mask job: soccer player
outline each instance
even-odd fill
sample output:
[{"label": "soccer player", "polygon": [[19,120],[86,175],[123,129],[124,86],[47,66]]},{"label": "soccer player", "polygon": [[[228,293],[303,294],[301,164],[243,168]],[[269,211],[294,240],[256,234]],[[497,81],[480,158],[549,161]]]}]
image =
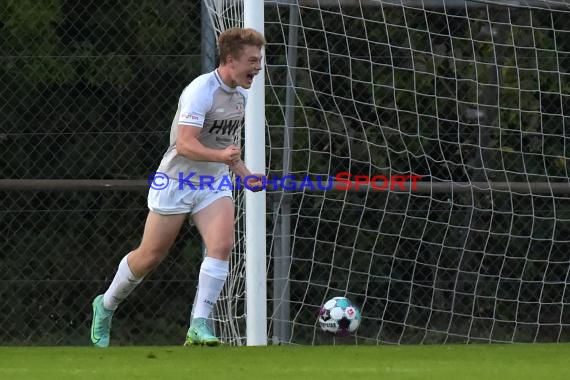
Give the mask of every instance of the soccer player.
[{"label": "soccer player", "polygon": [[[264,36],[251,28],[232,28],[222,33],[218,40],[220,62],[216,70],[196,78],[183,90],[171,128],[170,143],[157,171],[166,175],[156,184],[167,185],[164,189],[151,185],[148,196],[149,212],[140,246],[125,256],[120,262],[115,277],[105,293],[94,298],[91,339],[94,346],[105,347],[109,345],[112,316],[117,307],[151,271],[159,265],[166,256],[186,218],[190,215],[206,246],[207,254],[201,265],[193,319],[188,330],[185,344],[195,344],[217,346],[221,342],[211,332],[206,322],[219,296],[229,272],[229,255],[234,243],[234,205],[230,186],[221,189],[220,183],[227,178],[229,169],[241,178],[251,176],[243,186],[254,191],[262,190],[262,176],[258,174],[253,175],[246,167],[241,159],[240,150],[235,144],[243,124],[247,91],[261,68],[262,48],[265,44]],[[201,183],[205,176],[214,177],[214,183],[210,188]]]}]

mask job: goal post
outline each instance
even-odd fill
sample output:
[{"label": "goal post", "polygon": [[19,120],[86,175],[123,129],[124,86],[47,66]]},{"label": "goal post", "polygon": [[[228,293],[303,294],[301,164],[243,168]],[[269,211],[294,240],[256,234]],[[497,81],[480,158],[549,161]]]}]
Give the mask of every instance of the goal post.
[{"label": "goal post", "polygon": [[[266,214],[265,190],[255,193],[248,191],[245,195],[245,212],[246,228],[245,232],[246,274],[246,312],[247,346],[263,345],[267,344],[266,247],[266,226],[265,222]],[[249,91],[245,119],[245,164],[252,173],[265,173],[265,71],[262,66]],[[263,0],[244,0],[244,26],[253,28],[264,35],[264,7]]]},{"label": "goal post", "polygon": [[[221,325],[230,325],[228,340],[240,345],[252,330],[262,326],[266,343],[268,333],[274,343],[320,344],[332,341],[320,332],[316,322],[319,305],[332,296],[348,296],[362,308],[362,324],[352,340],[358,344],[570,341],[570,301],[567,290],[570,272],[570,208],[567,147],[570,94],[570,3],[550,0],[489,1],[413,0],[344,1],[340,0],[263,1],[265,38],[265,144],[264,169],[268,175],[317,178],[345,172],[365,176],[421,176],[416,185],[378,190],[368,184],[342,192],[334,182],[332,188],[267,189],[267,214],[251,226],[242,200],[238,198],[238,225],[245,217],[246,229],[240,225],[229,284],[222,299]],[[251,322],[250,289],[242,285],[251,252],[248,230],[259,231],[260,220],[265,222],[263,267],[255,266],[268,286],[255,302],[262,302],[265,322]],[[247,1],[208,0],[216,31],[243,24]]]}]

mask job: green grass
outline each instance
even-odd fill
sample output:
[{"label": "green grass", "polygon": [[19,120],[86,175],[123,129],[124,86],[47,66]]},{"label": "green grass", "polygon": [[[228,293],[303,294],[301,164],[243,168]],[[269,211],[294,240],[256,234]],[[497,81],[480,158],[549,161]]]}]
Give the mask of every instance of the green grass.
[{"label": "green grass", "polygon": [[406,379],[501,380],[512,379],[553,380],[570,378],[570,344],[537,344],[503,345],[488,345],[381,346],[377,347],[366,346],[230,347],[207,348],[199,347],[112,347],[104,350],[88,347],[0,347],[0,379],[12,380],[25,379],[55,380],[74,379],[116,379],[120,380],[135,379],[271,379]]}]

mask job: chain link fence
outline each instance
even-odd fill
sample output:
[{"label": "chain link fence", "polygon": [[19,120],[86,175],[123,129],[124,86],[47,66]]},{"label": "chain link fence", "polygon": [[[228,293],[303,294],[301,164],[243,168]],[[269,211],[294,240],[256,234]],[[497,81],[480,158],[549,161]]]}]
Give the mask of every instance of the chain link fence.
[{"label": "chain link fence", "polygon": [[[168,144],[169,130],[181,91],[201,70],[200,2],[185,1],[72,1],[46,0],[30,2],[9,0],[0,4],[0,176],[5,179],[98,179],[141,180],[155,170]],[[0,344],[55,344],[88,345],[92,298],[107,288],[121,258],[139,244],[147,212],[145,186],[136,190],[49,191],[42,188],[19,190],[3,189],[0,193],[0,270],[2,274],[0,282]],[[183,342],[201,259],[201,242],[194,230],[185,228],[169,257],[119,310],[115,322],[114,344],[173,344]]]}]

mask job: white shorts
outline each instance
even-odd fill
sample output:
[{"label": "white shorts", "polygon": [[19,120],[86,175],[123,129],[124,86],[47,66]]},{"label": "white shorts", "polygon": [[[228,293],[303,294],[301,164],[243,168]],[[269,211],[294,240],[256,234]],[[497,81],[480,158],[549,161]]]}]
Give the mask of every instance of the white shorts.
[{"label": "white shorts", "polygon": [[215,201],[223,197],[229,197],[233,199],[232,191],[228,189],[223,189],[223,186],[218,190],[221,179],[212,184],[213,189],[204,188],[193,189],[185,183],[181,190],[179,187],[180,181],[170,180],[166,188],[159,190],[151,187],[148,194],[148,208],[155,213],[163,215],[184,214],[190,213],[195,214],[210,205]]}]

